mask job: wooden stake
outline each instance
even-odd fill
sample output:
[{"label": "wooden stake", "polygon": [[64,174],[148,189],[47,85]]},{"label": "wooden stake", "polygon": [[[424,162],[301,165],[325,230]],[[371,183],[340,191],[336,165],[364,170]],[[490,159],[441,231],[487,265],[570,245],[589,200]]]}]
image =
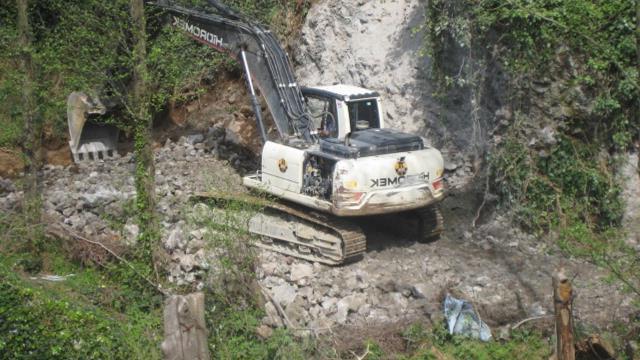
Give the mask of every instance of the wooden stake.
[{"label": "wooden stake", "polygon": [[556,360],[575,360],[575,352],[573,328],[572,303],[573,297],[573,291],[571,283],[565,274],[562,267],[555,272],[552,282],[554,291],[554,302],[556,333]]},{"label": "wooden stake", "polygon": [[161,346],[163,351],[165,360],[209,360],[210,356],[207,339],[208,332],[206,328],[204,312],[205,310],[203,293],[195,293],[186,296],[174,295],[166,300],[164,312],[164,327],[165,339]]}]

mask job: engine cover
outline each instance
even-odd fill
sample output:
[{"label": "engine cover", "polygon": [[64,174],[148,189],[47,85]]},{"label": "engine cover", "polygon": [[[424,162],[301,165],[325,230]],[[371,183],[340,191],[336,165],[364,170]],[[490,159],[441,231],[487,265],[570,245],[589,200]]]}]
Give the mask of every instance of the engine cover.
[{"label": "engine cover", "polygon": [[418,136],[390,129],[368,129],[350,133],[352,134],[348,141],[343,141],[336,139],[323,139],[319,142],[321,151],[343,158],[354,158],[420,150],[424,149],[424,144],[421,138]]}]

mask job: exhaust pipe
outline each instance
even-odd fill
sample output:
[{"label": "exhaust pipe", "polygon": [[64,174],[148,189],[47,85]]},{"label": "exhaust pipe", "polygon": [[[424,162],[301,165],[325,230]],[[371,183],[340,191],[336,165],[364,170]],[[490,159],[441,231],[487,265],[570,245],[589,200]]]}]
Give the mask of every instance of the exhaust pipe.
[{"label": "exhaust pipe", "polygon": [[96,122],[89,119],[89,115],[103,115],[107,112],[107,108],[99,98],[93,98],[82,92],[74,92],[68,97],[67,104],[67,114],[70,139],[69,144],[75,162],[92,161],[117,157],[117,147],[119,131],[115,126]]}]

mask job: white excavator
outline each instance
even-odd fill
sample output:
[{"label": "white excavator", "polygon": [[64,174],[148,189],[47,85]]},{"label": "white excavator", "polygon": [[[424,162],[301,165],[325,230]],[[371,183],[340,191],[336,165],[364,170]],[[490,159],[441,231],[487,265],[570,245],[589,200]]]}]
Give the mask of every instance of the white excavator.
[{"label": "white excavator", "polygon": [[[360,256],[366,251],[366,236],[353,217],[372,216],[372,221],[391,216],[390,224],[410,228],[418,240],[437,238],[444,229],[442,217],[437,205],[446,196],[443,184],[443,159],[439,151],[426,145],[422,137],[386,128],[380,95],[374,91],[347,85],[301,87],[295,79],[288,56],[269,30],[215,0],[209,0],[210,10],[186,8],[167,1],[157,0],[145,4],[161,9],[168,15],[173,26],[198,42],[234,57],[242,66],[256,119],[258,131],[263,141],[261,168],[257,173],[243,177],[245,187],[273,195],[281,201],[271,203],[249,219],[247,225],[250,232],[259,235],[258,246],[307,260],[336,265]],[[277,129],[277,136],[269,135],[265,129],[258,93],[262,95]],[[209,194],[199,194],[204,198],[217,196]]]}]

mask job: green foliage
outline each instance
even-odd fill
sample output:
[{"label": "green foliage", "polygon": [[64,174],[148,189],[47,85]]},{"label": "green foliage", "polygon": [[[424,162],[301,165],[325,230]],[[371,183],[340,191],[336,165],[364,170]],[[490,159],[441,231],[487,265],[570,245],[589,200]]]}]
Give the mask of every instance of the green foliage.
[{"label": "green foliage", "polygon": [[[32,52],[36,66],[38,108],[50,130],[59,135],[66,133],[66,98],[72,91],[81,91],[119,98],[127,98],[132,69],[130,20],[127,0],[108,1],[57,1],[33,2],[29,10],[34,42]],[[213,81],[216,72],[225,61],[213,50],[189,40],[165,24],[157,12],[147,11],[153,21],[149,21],[149,33],[154,34],[148,41],[149,55],[149,93],[153,94],[151,100],[152,110],[155,114],[164,108],[168,100],[178,100],[184,97],[184,92],[195,94],[207,84],[204,80]],[[6,130],[0,136],[0,146],[13,146],[18,142],[21,125],[19,117],[22,111],[20,97],[21,76],[16,67],[16,50],[15,10],[3,7],[0,11],[0,72],[0,122]],[[110,119],[125,130],[131,130],[132,123],[127,113],[117,119]]]},{"label": "green foliage", "polygon": [[618,227],[622,217],[624,206],[618,181],[610,170],[616,164],[594,144],[588,144],[566,136],[561,137],[556,145],[542,152],[529,149],[525,134],[518,126],[513,126],[500,146],[490,156],[490,161],[495,177],[495,188],[504,200],[515,209],[516,216],[522,225],[539,234],[555,229],[559,235],[559,246],[567,253],[585,258],[610,271],[611,278],[620,281],[626,290],[635,293],[640,300],[640,267],[636,250],[625,244],[625,235]]},{"label": "green foliage", "polygon": [[609,169],[612,164],[602,163],[598,148],[568,137],[561,137],[558,143],[550,149],[541,152],[528,148],[525,133],[513,127],[497,150],[490,156],[491,164],[495,174],[496,189],[503,198],[516,208],[522,224],[540,233],[561,225],[583,222],[593,231],[601,231],[620,224],[623,207],[620,197],[620,189]]},{"label": "green foliage", "polygon": [[264,315],[261,311],[254,309],[237,309],[229,308],[218,310],[213,303],[214,310],[207,313],[207,324],[211,331],[210,342],[210,348],[215,359],[283,359],[300,360],[309,358],[313,353],[313,343],[302,341],[293,337],[287,330],[281,329],[275,330],[272,336],[265,340],[258,338],[256,329]]},{"label": "green foliage", "polygon": [[[17,213],[2,213],[0,220],[0,359],[160,359],[158,344],[160,340],[162,298],[129,267],[119,263],[103,263],[100,270],[90,267],[81,267],[69,260],[73,255],[76,244],[58,240],[41,238],[37,250],[25,245],[31,224],[24,221],[24,217]],[[32,279],[43,274],[73,275],[60,282],[52,282]],[[145,267],[134,263],[134,267],[141,269]]]},{"label": "green foliage", "polygon": [[[443,86],[464,85],[464,79],[468,78],[469,65],[459,64],[460,59],[484,52],[483,56],[475,56],[472,61],[480,61],[486,57],[488,61],[500,61],[514,79],[546,77],[568,57],[573,63],[563,76],[583,88],[594,105],[593,113],[586,117],[574,117],[568,120],[568,128],[583,133],[586,139],[601,140],[611,147],[625,149],[638,137],[640,126],[637,115],[640,104],[640,81],[636,60],[635,7],[633,2],[621,0],[602,2],[543,0],[476,1],[472,0],[453,2],[438,0],[429,3],[427,28],[428,40],[427,48],[433,59],[433,76]],[[483,49],[494,49],[491,53]]]},{"label": "green foliage", "polygon": [[[640,135],[640,80],[638,72],[636,14],[635,2],[620,0],[599,2],[544,0],[468,0],[456,2],[438,0],[429,2],[426,27],[428,36],[427,48],[433,59],[433,77],[449,95],[455,87],[480,89],[493,86],[494,79],[485,78],[480,81],[470,73],[474,70],[460,58],[491,65],[507,71],[508,81],[505,98],[497,99],[500,104],[509,104],[516,114],[515,120],[509,123],[494,151],[489,155],[494,187],[505,203],[513,207],[521,224],[540,234],[554,229],[560,236],[560,245],[569,253],[585,257],[605,267],[629,289],[640,295],[637,254],[623,245],[618,227],[623,209],[619,187],[613,174],[615,166],[609,153],[627,150]],[[551,119],[557,122],[557,144],[533,149],[529,144],[532,135],[541,124],[548,124]],[[539,78],[563,89],[558,98],[551,98],[531,90]],[[560,104],[568,108],[566,119],[538,114],[535,110],[542,101],[550,107]]]},{"label": "green foliage", "polygon": [[143,311],[135,308],[136,303],[128,302],[125,313],[120,313],[104,302],[105,294],[119,290],[115,285],[101,274],[90,269],[79,269],[59,257],[49,259],[52,263],[51,271],[60,271],[64,274],[74,271],[75,275],[60,283],[52,283],[26,280],[13,266],[16,262],[16,257],[9,258],[3,255],[0,259],[0,359],[152,359],[160,357],[157,345],[159,340],[160,314],[158,309]]},{"label": "green foliage", "polygon": [[541,338],[539,334],[524,330],[513,331],[508,341],[499,341],[481,342],[458,336],[449,335],[444,324],[436,326],[432,329],[426,329],[419,323],[408,328],[404,335],[407,342],[409,355],[404,359],[461,359],[486,360],[537,359],[544,359],[549,357],[551,347],[549,343]]}]

